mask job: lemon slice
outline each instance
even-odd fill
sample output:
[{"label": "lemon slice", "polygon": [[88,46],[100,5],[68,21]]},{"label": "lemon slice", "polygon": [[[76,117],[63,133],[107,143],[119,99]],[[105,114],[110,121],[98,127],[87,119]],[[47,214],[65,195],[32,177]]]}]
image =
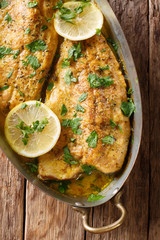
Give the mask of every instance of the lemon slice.
[{"label": "lemon slice", "polygon": [[12,149],[20,155],[33,158],[44,154],[53,148],[57,141],[60,135],[61,127],[59,120],[49,107],[42,103],[37,101],[27,101],[27,102],[20,104],[11,110],[7,116],[5,122],[5,135]]},{"label": "lemon slice", "polygon": [[[64,3],[62,8],[56,12],[54,22],[55,29],[59,35],[70,40],[76,41],[88,39],[89,38],[96,34],[96,29],[101,29],[103,24],[103,16],[101,12],[96,6],[95,4],[91,3],[85,3],[77,1],[76,2],[72,1],[73,2],[68,2]],[[71,11],[71,12],[67,14],[67,10],[66,9],[72,10]]]}]

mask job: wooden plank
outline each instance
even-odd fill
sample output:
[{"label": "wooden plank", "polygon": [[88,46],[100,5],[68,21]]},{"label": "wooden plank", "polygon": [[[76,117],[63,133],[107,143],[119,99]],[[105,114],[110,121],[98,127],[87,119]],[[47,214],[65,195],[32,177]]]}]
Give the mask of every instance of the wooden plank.
[{"label": "wooden plank", "polygon": [[0,239],[3,240],[22,240],[23,238],[23,211],[24,189],[24,180],[23,178],[14,167],[8,160],[2,151],[0,149],[0,160],[1,164],[0,171],[0,217],[1,221],[0,228]]},{"label": "wooden plank", "polygon": [[27,182],[26,208],[26,213],[25,236],[25,240],[36,240],[40,239],[49,240],[73,240],[71,239],[78,240],[84,240],[84,230],[82,226],[80,214],[72,210],[70,206],[48,196],[38,189],[31,184]]},{"label": "wooden plank", "polygon": [[159,202],[160,198],[160,180],[159,182],[160,176],[160,158],[159,160],[160,152],[160,130],[159,126],[160,112],[160,102],[159,98],[160,82],[160,42],[160,0],[149,0],[149,8],[150,12],[149,16],[150,34],[149,33],[150,39],[150,61],[149,65],[150,75],[149,91],[150,101],[150,123],[149,127],[150,143],[150,170],[151,168],[150,177],[150,213],[149,236],[149,240],[155,240],[159,239],[160,233],[160,206]]},{"label": "wooden plank", "polygon": [[[149,118],[148,83],[148,75],[147,71],[148,65],[148,18],[147,20],[148,12],[148,7],[147,0],[133,0],[135,1],[127,0],[109,0],[110,3],[119,20],[128,41],[136,66],[140,82],[143,106],[143,116],[145,120],[143,123],[143,130],[142,142],[138,158],[134,168],[129,178],[125,184],[123,198],[123,202],[128,211],[126,220],[122,227],[107,234],[98,235],[94,235],[87,233],[87,240],[126,240],[130,239],[135,240],[147,240],[148,214],[148,207],[149,185],[149,134],[147,130],[149,127]],[[115,221],[119,214],[110,203],[105,204],[105,205],[95,208],[93,214],[93,226],[102,226]],[[90,221],[91,225],[92,221]]]}]

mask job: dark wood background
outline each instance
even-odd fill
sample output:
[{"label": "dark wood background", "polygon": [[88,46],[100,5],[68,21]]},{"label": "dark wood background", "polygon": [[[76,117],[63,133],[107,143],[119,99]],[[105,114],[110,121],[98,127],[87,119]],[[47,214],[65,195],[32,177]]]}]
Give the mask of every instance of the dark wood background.
[{"label": "dark wood background", "polygon": [[[160,113],[159,109],[160,85],[160,0],[109,0],[110,3],[123,29],[133,55],[139,78],[141,90],[143,106],[143,132],[141,148],[135,166],[124,187],[123,202],[128,211],[126,220],[122,227],[112,232],[100,235],[95,235],[85,232],[82,226],[80,214],[72,210],[71,207],[54,199],[46,195],[25,180],[23,178],[0,151],[0,216],[0,240],[37,240],[41,239],[46,240],[141,240],[156,240],[160,239],[160,173],[159,145],[160,141],[159,119]],[[117,212],[110,203],[106,203],[105,205],[92,209],[90,216],[90,223],[94,226],[101,226],[113,221],[118,217]]]}]

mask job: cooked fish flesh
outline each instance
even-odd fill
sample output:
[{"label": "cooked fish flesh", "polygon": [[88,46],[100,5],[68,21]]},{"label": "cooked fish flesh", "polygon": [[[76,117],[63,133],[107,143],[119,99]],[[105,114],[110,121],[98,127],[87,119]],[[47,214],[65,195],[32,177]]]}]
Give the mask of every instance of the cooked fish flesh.
[{"label": "cooked fish flesh", "polygon": [[42,87],[49,70],[57,47],[58,37],[55,31],[52,17],[53,13],[52,7],[56,2],[55,0],[51,1],[45,0],[37,0],[32,3],[27,0],[10,0],[8,6],[2,6],[0,10],[0,110],[6,112],[11,109],[20,102],[33,99],[39,99]]},{"label": "cooked fish flesh", "polygon": [[[77,171],[82,172],[78,165],[91,165],[100,171],[106,174],[115,172],[121,169],[127,152],[130,134],[130,122],[128,117],[124,116],[120,108],[122,102],[127,101],[126,84],[118,63],[111,49],[108,45],[105,38],[101,35],[95,36],[80,43],[76,43],[66,39],[61,46],[60,53],[60,58],[56,66],[55,71],[50,81],[55,84],[51,91],[47,91],[46,104],[56,113],[62,124],[62,130],[60,138],[57,144],[50,153],[39,158],[39,175],[43,178],[54,178],[56,173],[58,172],[65,157],[64,147],[67,145],[71,156],[78,161],[77,165]],[[67,179],[76,175],[71,172],[67,175]],[[62,108],[63,103],[67,110],[63,115]],[[69,169],[73,166],[67,162]],[[55,178],[61,179],[61,174]],[[71,63],[66,63],[68,61]]]}]

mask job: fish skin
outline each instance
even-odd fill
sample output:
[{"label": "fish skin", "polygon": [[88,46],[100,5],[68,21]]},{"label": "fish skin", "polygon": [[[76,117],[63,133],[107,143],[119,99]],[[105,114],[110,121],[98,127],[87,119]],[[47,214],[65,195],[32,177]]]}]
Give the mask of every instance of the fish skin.
[{"label": "fish skin", "polygon": [[[74,134],[71,128],[64,128],[62,125],[62,130],[60,138],[50,154],[50,164],[56,160],[56,152],[62,161],[64,160],[63,147],[67,144],[71,154],[75,159],[79,160],[80,164],[85,164],[92,165],[100,171],[106,174],[117,172],[122,168],[128,147],[130,135],[130,121],[128,117],[124,116],[120,108],[122,102],[127,100],[126,84],[119,65],[114,54],[108,45],[104,37],[95,35],[95,36],[82,42],[82,52],[83,56],[76,61],[71,60],[70,68],[73,74],[78,80],[78,82],[67,85],[63,79],[68,68],[61,69],[63,59],[68,58],[68,50],[76,43],[68,40],[65,40],[61,46],[60,53],[60,58],[55,68],[55,71],[50,80],[50,82],[55,82],[52,91],[47,91],[46,99],[46,103],[57,115],[61,123],[63,119],[74,119],[73,114],[76,112],[75,107],[78,103],[85,109],[85,113],[77,112],[77,117],[82,118],[80,128],[83,131],[81,135]],[[110,76],[113,80],[113,84],[107,87],[95,88],[91,88],[89,83],[87,80],[89,74],[96,74],[101,77]],[[86,140],[92,131],[96,131],[98,135],[98,139],[97,146],[94,148],[89,147]],[[101,139],[108,135],[112,135],[116,141],[111,145],[102,143]],[[45,155],[39,158],[39,175],[41,175],[41,168],[45,166]],[[82,93],[88,92],[88,97],[83,102],[79,103],[78,100]],[[63,103],[66,106],[68,111],[65,116],[61,116],[61,107]],[[122,133],[117,126],[113,128],[110,124],[110,119],[111,119],[122,127]],[[108,64],[110,69],[111,70],[99,70],[99,67],[103,67]],[[76,140],[73,144],[70,140],[70,138],[75,138]],[[73,177],[72,172],[69,178]],[[106,51],[102,51],[102,49],[106,49]]]},{"label": "fish skin", "polygon": [[[17,57],[17,59],[13,59],[13,55],[7,55],[0,60],[0,88],[7,84],[10,87],[6,90],[0,92],[0,110],[5,113],[12,109],[13,107],[22,102],[28,100],[38,99],[40,96],[43,83],[38,83],[39,80],[47,76],[48,72],[50,68],[54,57],[58,42],[58,35],[54,28],[53,19],[49,22],[45,19],[51,18],[53,14],[52,6],[56,4],[55,0],[51,1],[43,0],[37,0],[39,6],[32,8],[27,8],[28,0],[12,0],[9,5],[5,8],[0,10],[0,47],[4,46],[13,50],[20,50],[20,53]],[[43,51],[37,51],[34,53],[29,50],[25,45],[36,40],[42,40],[46,43],[47,49]],[[30,65],[24,67],[21,60],[27,61],[26,56],[29,55],[36,56],[39,62],[40,66],[36,71]],[[13,20],[9,23],[4,19],[7,12]],[[41,26],[46,25],[49,27],[45,31],[41,31]],[[32,30],[29,34],[25,34],[25,31],[28,27]],[[7,76],[12,69],[14,71],[9,79]],[[29,76],[35,72],[37,74],[31,78]]]}]

